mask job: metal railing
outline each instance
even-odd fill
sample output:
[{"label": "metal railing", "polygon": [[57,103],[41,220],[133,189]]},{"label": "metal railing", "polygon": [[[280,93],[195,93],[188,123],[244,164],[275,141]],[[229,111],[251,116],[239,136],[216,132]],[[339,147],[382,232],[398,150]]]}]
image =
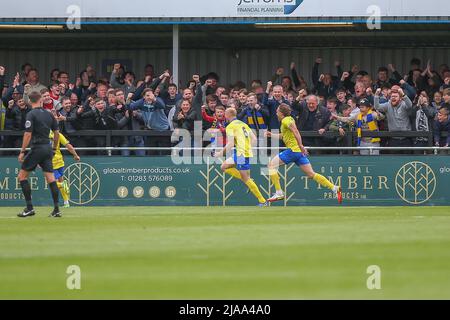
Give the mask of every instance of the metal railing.
[{"label": "metal railing", "polygon": [[[330,146],[306,146],[307,149],[313,151],[346,151],[350,154],[354,151],[368,150],[393,151],[432,151],[436,153],[440,151],[448,151],[449,148],[433,146],[433,132],[405,131],[394,132],[384,131],[362,132],[362,137],[381,138],[391,138],[395,137],[402,138],[427,138],[427,146],[417,147],[358,147],[354,146],[354,142],[357,136],[355,132],[347,132],[343,137],[336,132],[327,131],[323,135],[316,132],[301,132],[302,138],[313,138],[317,139],[330,138],[341,138],[342,145]],[[125,130],[109,130],[105,131],[95,130],[91,131],[79,131],[75,133],[66,135],[69,139],[83,137],[87,140],[90,138],[104,138],[105,146],[99,147],[76,147],[77,150],[84,151],[106,151],[110,155],[115,151],[136,151],[140,150],[145,151],[180,151],[211,150],[214,148],[198,147],[179,147],[175,146],[161,147],[153,147],[149,146],[143,147],[116,147],[111,144],[114,138],[138,136],[145,137],[151,137],[163,140],[165,139],[167,143],[171,143],[172,131],[161,131],[143,130],[139,131]],[[23,131],[9,131],[5,130],[0,132],[0,136],[9,137],[19,137],[23,136]],[[18,152],[21,148],[0,148],[0,152]],[[269,150],[279,150],[284,148],[278,147],[269,147],[255,147],[254,150],[268,149]],[[447,137],[447,133],[443,133],[443,137]]]}]

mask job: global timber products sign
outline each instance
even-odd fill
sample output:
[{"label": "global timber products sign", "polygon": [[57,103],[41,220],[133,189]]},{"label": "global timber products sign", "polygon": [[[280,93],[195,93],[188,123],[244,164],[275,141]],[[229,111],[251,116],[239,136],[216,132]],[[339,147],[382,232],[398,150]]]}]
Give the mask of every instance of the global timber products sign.
[{"label": "global timber products sign", "polygon": [[[203,206],[212,206],[255,205],[256,201],[242,183],[221,172],[220,165],[207,162],[202,164],[173,164],[170,157],[140,158],[111,157],[91,158],[85,157],[80,163],[67,163],[65,178],[69,181],[71,196],[71,204],[75,206],[147,206],[151,205],[174,206],[182,205]],[[399,205],[450,205],[450,193],[448,189],[450,182],[449,156],[410,157],[356,157],[311,157],[315,170],[343,187],[344,204],[351,206]],[[319,186],[313,181],[306,178],[294,164],[280,168],[279,172],[286,199],[273,205],[280,206],[323,205],[337,205],[332,192]],[[20,186],[17,181],[18,164],[15,158],[2,158],[0,169],[0,206],[23,206],[23,198]],[[29,180],[33,193],[34,202],[38,205],[50,205],[50,192],[40,172],[31,175]],[[264,196],[268,197],[275,191],[269,179],[265,165],[253,164],[251,174]]]}]

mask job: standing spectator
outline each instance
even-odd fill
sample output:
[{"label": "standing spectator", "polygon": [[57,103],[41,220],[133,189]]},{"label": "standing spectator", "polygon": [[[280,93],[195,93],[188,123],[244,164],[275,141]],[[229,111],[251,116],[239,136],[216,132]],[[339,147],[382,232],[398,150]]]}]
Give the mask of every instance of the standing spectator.
[{"label": "standing spectator", "polygon": [[160,131],[168,130],[169,126],[167,117],[164,112],[164,102],[159,98],[155,96],[152,89],[148,88],[143,91],[143,98],[131,104],[130,107],[131,110],[141,110],[146,127],[149,129]]},{"label": "standing spectator", "polygon": [[[336,114],[337,112],[337,101],[336,97],[329,97],[326,101],[326,107],[329,112],[330,116],[328,123],[324,128],[326,130],[320,134],[322,134],[326,132],[326,131],[330,131],[330,126],[332,123],[332,119],[331,115]],[[337,141],[336,137],[327,136],[323,136],[323,137],[320,144],[322,147],[332,147],[336,146]],[[330,152],[323,152],[326,153],[336,153],[332,151]]]},{"label": "standing spectator", "polygon": [[[316,92],[318,96],[323,96],[326,100],[330,96],[335,95],[335,92],[339,86],[338,80],[333,78],[333,76],[329,73],[319,75],[319,67],[322,62],[322,58],[317,58],[313,67],[312,74],[312,79],[314,86]],[[340,79],[342,72],[340,67],[340,63],[336,60],[335,65],[338,71],[338,76]]]},{"label": "standing spectator", "polygon": [[443,99],[442,92],[439,91],[434,94],[432,103],[431,104],[436,111],[440,109],[443,105]]},{"label": "standing spectator", "polygon": [[88,74],[86,70],[83,70],[79,75],[79,76],[76,80],[75,87],[73,90],[74,93],[76,93],[80,102],[84,102],[85,97],[89,96],[88,95],[87,90],[88,90],[91,83],[90,83]]},{"label": "standing spectator", "polygon": [[[146,128],[152,130],[158,131],[162,131],[169,130],[169,122],[167,117],[164,111],[165,107],[163,100],[160,98],[155,96],[153,90],[150,88],[148,88],[143,91],[143,98],[135,102],[130,105],[129,109],[133,111],[137,110],[141,111],[143,121]],[[146,146],[157,147],[166,147],[170,145],[170,141],[166,141],[156,136],[147,136],[145,144]],[[150,155],[163,154],[162,152],[149,152]]]},{"label": "standing spectator", "polygon": [[[224,91],[225,93],[226,89],[226,88],[222,86],[221,86],[217,87],[217,88],[214,94],[215,94],[216,97],[217,95],[218,100],[220,96]],[[219,103],[219,100],[218,101]]]},{"label": "standing spectator", "polygon": [[207,84],[206,89],[205,96],[212,95],[210,94],[214,95],[218,87],[218,83],[220,79],[220,78],[215,72],[211,72],[204,76],[199,80],[203,83]]},{"label": "standing spectator", "polygon": [[358,102],[357,98],[353,97],[347,100],[347,104],[349,105],[351,109],[350,116],[351,117],[355,116],[360,113],[360,110],[358,106]]},{"label": "standing spectator", "polygon": [[363,76],[361,81],[366,89],[366,90],[369,89],[374,90],[374,86],[373,81],[370,75],[366,74],[368,75]]},{"label": "standing spectator", "polygon": [[[332,115],[332,119],[334,119],[330,124],[328,129],[332,132],[337,132],[339,133],[339,137],[337,139],[337,145],[340,146],[344,146],[344,139],[343,139],[346,134],[352,132],[353,130],[353,122],[347,121],[342,121],[337,119]],[[352,110],[350,106],[346,104],[342,105],[340,110],[341,110],[338,116],[344,118],[349,118]]]},{"label": "standing spectator", "polygon": [[[425,132],[431,132],[433,127],[433,120],[436,116],[436,112],[430,103],[427,93],[424,90],[418,98],[417,102],[414,106],[413,111],[413,119],[412,123],[413,125],[414,131]],[[428,147],[428,137],[416,137],[414,143],[414,147]],[[425,153],[422,151],[417,151],[418,154]]]},{"label": "standing spectator", "polygon": [[165,109],[166,115],[168,115],[171,109],[176,106],[179,101],[183,98],[181,94],[179,93],[178,92],[178,88],[176,84],[172,83],[170,83],[167,88],[167,90],[162,90],[160,96],[160,98],[164,101],[165,105]]},{"label": "standing spectator", "polygon": [[[56,106],[57,107],[60,105],[59,100],[55,100],[52,98],[51,93],[47,88],[45,88],[40,91],[40,92],[42,99],[43,108],[49,111],[56,110]],[[55,85],[53,85],[57,87],[59,86]]]},{"label": "standing spectator", "polygon": [[443,80],[444,78],[444,83],[442,85],[440,90],[442,91],[446,89],[450,88],[450,71],[446,70],[448,71],[445,71],[445,74]]},{"label": "standing spectator", "polygon": [[[23,97],[16,102],[14,100],[10,100],[7,107],[5,116],[7,120],[9,120],[10,124],[8,129],[15,131],[21,131],[25,130],[25,125],[27,113],[31,111],[31,107],[26,104]],[[20,147],[22,137],[18,136],[11,136],[6,139],[5,146],[8,147]]]},{"label": "standing spectator", "polygon": [[129,93],[136,91],[135,81],[135,77],[134,73],[129,71],[125,73],[124,67],[119,64],[114,64],[113,70],[111,74],[110,80],[110,84],[112,88],[116,89],[120,89],[124,91],[126,97]]},{"label": "standing spectator", "polygon": [[276,70],[275,74],[272,76],[271,80],[274,85],[282,85],[282,81],[284,74],[284,68],[282,67],[278,67]]},{"label": "standing spectator", "polygon": [[92,96],[96,97],[96,92],[97,84],[94,82],[90,82],[88,87],[84,90],[82,90],[82,92],[81,101],[84,102],[86,101],[88,97]]},{"label": "standing spectator", "polygon": [[[378,112],[373,111],[371,103],[368,99],[361,99],[359,102],[360,113],[356,115],[352,116],[345,117],[337,116],[333,116],[333,118],[343,122],[351,122],[355,123],[357,132],[357,147],[380,147],[380,138],[376,137],[363,137],[362,132],[372,131],[375,132],[379,131],[377,121],[382,119],[382,116]],[[363,149],[359,151],[361,155],[379,155],[379,150],[372,150],[372,152],[368,149]]]},{"label": "standing spectator", "polygon": [[81,130],[95,130],[95,119],[94,121],[93,117],[90,117],[82,116],[86,113],[88,113],[95,109],[95,95],[90,95],[86,100],[77,110],[77,115],[83,120],[80,123],[82,127]]},{"label": "standing spectator", "polygon": [[444,90],[442,95],[443,103],[442,105],[447,107],[448,109],[450,106],[450,88]]},{"label": "standing spectator", "polygon": [[304,90],[308,90],[308,86],[304,78],[298,74],[296,68],[296,64],[293,62],[291,62],[291,66],[290,67],[291,71],[291,75],[293,83],[293,89],[297,91]]},{"label": "standing spectator", "polygon": [[[434,121],[434,140],[435,146],[440,147],[449,147],[450,143],[450,125],[449,110],[446,108],[441,108],[438,113],[437,118],[438,119]],[[447,133],[447,137],[443,137],[443,133]]]},{"label": "standing spectator", "polygon": [[58,110],[61,108],[61,104],[60,100],[61,96],[61,87],[58,82],[54,83],[50,86],[49,96],[52,99],[53,109]]},{"label": "standing spectator", "polygon": [[226,108],[230,107],[229,106],[230,101],[230,97],[228,91],[225,91],[220,94],[219,98],[221,105],[225,107]]},{"label": "standing spectator", "polygon": [[221,104],[215,107],[215,112],[214,116],[209,116],[206,112],[206,106],[202,106],[202,119],[211,123],[211,127],[207,130],[211,136],[210,140],[211,144],[214,148],[222,147],[223,148],[226,144],[226,124],[227,126],[225,115],[225,108]]},{"label": "standing spectator", "polygon": [[115,89],[109,89],[107,95],[107,104],[109,107],[113,107],[116,106],[117,99],[116,98]]},{"label": "standing spectator", "polygon": [[[60,131],[64,134],[70,136],[74,135],[77,131],[81,128],[80,121],[77,114],[77,106],[73,107],[70,98],[64,97],[61,103],[63,108],[60,110],[60,114],[57,119],[60,123]],[[71,137],[71,142],[72,140],[74,145],[78,146],[78,139]]]},{"label": "standing spectator", "polygon": [[[193,107],[191,101],[187,100],[182,100],[180,108],[176,112],[172,120],[174,129],[174,134],[172,137],[178,136],[179,145],[182,144],[186,148],[196,147],[197,145],[193,132],[194,130],[194,123],[198,118],[196,111]],[[180,132],[180,129],[186,130],[190,132],[190,141],[184,140],[185,136]],[[180,155],[182,155],[184,151],[180,151]]]},{"label": "standing spectator", "polygon": [[[394,132],[403,131],[408,132],[412,130],[410,116],[412,109],[412,103],[411,101],[401,88],[391,92],[390,100],[386,103],[380,105],[380,99],[381,89],[377,89],[374,98],[374,107],[376,111],[380,111],[386,114],[387,116],[388,127],[389,131]],[[411,147],[412,143],[411,139],[406,137],[393,137],[389,139],[388,145],[391,147]]]},{"label": "standing spectator", "polygon": [[27,82],[27,78],[30,71],[33,67],[30,63],[26,62],[21,67],[20,81],[22,85],[25,85]]},{"label": "standing spectator", "polygon": [[[131,110],[127,109],[124,92],[121,88],[114,91],[116,99],[116,105],[112,107],[114,115],[117,121],[119,131],[120,130],[141,130],[144,124],[142,116],[142,112],[138,110]],[[129,147],[145,147],[144,138],[141,136],[123,136],[119,141],[119,145],[124,148]],[[134,153],[137,156],[145,156],[145,150],[135,150]],[[121,153],[122,156],[130,156],[130,150],[122,150]]]},{"label": "standing spectator", "polygon": [[265,106],[261,107],[258,103],[257,97],[255,93],[250,93],[247,98],[246,106],[238,115],[238,119],[242,121],[247,124],[250,128],[255,130],[259,133],[259,130],[265,130],[269,127],[267,125],[269,117],[269,112]]},{"label": "standing spectator", "polygon": [[191,102],[188,100],[182,100],[180,109],[174,116],[173,120],[175,129],[184,129],[193,132],[194,128],[194,121],[196,120],[197,116],[195,111],[192,107]]},{"label": "standing spectator", "polygon": [[[402,79],[398,82],[400,86],[412,102],[414,100],[417,94],[417,92],[416,88],[412,86],[406,81]],[[394,85],[391,89],[395,87]],[[389,94],[390,96],[390,92],[389,90]]]},{"label": "standing spectator", "polygon": [[[91,144],[85,143],[84,137],[77,134],[82,127],[81,120],[77,113],[78,107],[77,105],[73,106],[70,98],[64,97],[61,102],[62,108],[59,115],[56,119],[58,120],[60,126],[60,130],[64,135],[69,136],[71,141],[74,146],[80,147],[84,147],[91,146]],[[86,152],[80,150],[81,154],[86,154]]]},{"label": "standing spectator", "polygon": [[289,105],[289,102],[284,98],[283,94],[283,90],[282,86],[278,85],[273,87],[272,95],[271,99],[269,96],[273,85],[270,80],[267,85],[266,93],[263,99],[263,105],[266,106],[269,112],[269,121],[268,126],[270,130],[280,130],[280,123],[276,115],[276,111],[280,104],[285,104]]},{"label": "standing spectator", "polygon": [[70,80],[69,75],[68,73],[64,71],[60,71],[58,74],[57,82],[64,85],[65,88],[69,88]]},{"label": "standing spectator", "polygon": [[[306,98],[306,104],[301,104],[300,107],[298,121],[298,127],[300,131],[314,131],[323,134],[326,130],[328,123],[330,122],[331,114],[326,107],[319,106],[319,101],[318,97],[314,95],[311,95]],[[303,137],[303,141],[305,145],[316,146],[321,146],[320,140],[315,138]]]},{"label": "standing spectator", "polygon": [[71,103],[72,107],[77,107],[79,104],[79,99],[77,94],[75,93],[71,93],[70,98],[69,96]]},{"label": "standing spectator", "polygon": [[[110,110],[103,99],[98,97],[94,100],[95,108],[85,113],[81,114],[82,121],[84,121],[88,118],[94,122],[94,126],[95,130],[117,130],[117,121],[112,115]],[[95,140],[95,147],[106,147],[106,136],[96,136],[94,140]],[[106,153],[103,151],[98,151],[97,154],[99,155],[103,155]]]},{"label": "standing spectator", "polygon": [[23,98],[22,98],[17,101],[17,103],[13,100],[8,101],[8,106],[6,110],[6,118],[12,120],[12,124],[11,129],[16,131],[20,131],[25,130],[25,125],[26,117],[27,113],[32,109],[25,103]]},{"label": "standing spectator", "polygon": [[[210,116],[214,114],[213,110],[217,104],[217,100],[213,103],[213,96],[211,95],[207,95],[207,92],[212,92],[211,87],[213,80],[209,79],[202,85],[199,75],[193,75],[193,79],[195,83],[195,97],[192,98],[191,106],[194,110],[198,121],[202,121],[202,106],[206,104],[207,105],[211,104],[211,110],[207,111]],[[208,123],[203,122],[202,125],[209,127]],[[210,97],[209,102],[207,100],[208,96]],[[179,109],[177,105],[177,112]],[[179,102],[181,105],[182,101]]]},{"label": "standing spectator", "polygon": [[11,100],[13,100],[17,103],[18,100],[23,98],[23,89],[24,89],[22,85],[20,85],[20,77],[19,73],[16,73],[12,86],[9,87],[5,94],[1,98],[4,103],[5,101],[5,104]]},{"label": "standing spectator", "polygon": [[[167,116],[169,120],[169,126],[171,131],[174,131],[173,121],[172,120],[176,112],[181,108],[181,104],[183,100],[187,100],[192,104],[193,104],[194,92],[192,88],[187,88],[182,91],[182,98],[176,102],[176,106],[172,107]],[[197,97],[199,101],[198,102],[197,104],[202,105],[202,97],[201,93],[199,93],[200,95],[201,96]],[[195,85],[195,82],[193,79],[194,83]]]},{"label": "standing spectator", "polygon": [[[96,129],[96,119],[92,115],[92,111],[95,110],[95,101],[96,99],[94,93],[87,98],[81,106],[76,109],[76,113],[79,118],[80,131],[88,131]],[[97,142],[95,137],[85,136],[81,136],[77,142],[77,147],[95,147]],[[94,152],[86,152],[86,154],[97,154]]]},{"label": "standing spectator", "polygon": [[336,97],[337,101],[336,102],[337,104],[336,109],[340,112],[342,112],[342,107],[345,105],[347,105],[347,94],[345,89],[343,88],[339,88],[336,92]]},{"label": "standing spectator", "polygon": [[337,101],[336,97],[329,97],[327,100],[326,105],[328,110],[329,110],[331,114],[333,114],[337,113]]},{"label": "standing spectator", "polygon": [[[122,89],[109,89],[107,94],[108,98],[108,104],[110,112],[112,117],[114,117],[117,123],[117,130],[128,130],[129,120],[130,119],[128,110],[127,110],[125,102],[124,93]],[[120,135],[118,136],[113,136],[111,141],[113,147],[121,147],[123,148],[128,147],[129,143],[128,144],[129,137]],[[129,156],[129,150],[121,150],[120,153],[123,156]]]},{"label": "standing spectator", "polygon": [[[216,107],[217,105],[217,97],[214,95],[208,95],[206,98],[206,106],[203,108],[207,116],[212,117],[214,116]],[[203,118],[202,126],[203,130],[207,130],[212,127],[211,126],[212,123],[209,121],[205,120],[205,118]],[[198,110],[195,111],[198,112]]]},{"label": "standing spectator", "polygon": [[154,94],[161,82],[166,80],[170,78],[170,74],[167,70],[157,78],[155,79],[148,75],[146,76],[144,82],[143,82],[139,84],[138,82],[137,88],[133,95],[132,100],[136,101],[142,98],[144,90],[148,88],[152,90],[153,94]]},{"label": "standing spectator", "polygon": [[[399,83],[402,78],[402,77],[398,72],[393,65],[394,64],[388,64],[389,68],[383,67],[378,68],[378,78],[373,87],[373,89],[383,88],[383,86],[391,87],[394,85]],[[392,73],[393,78],[389,78],[389,69]]]},{"label": "standing spectator", "polygon": [[50,73],[50,85],[57,82],[58,81],[58,77],[60,70],[57,68],[53,69],[52,69]]},{"label": "standing spectator", "polygon": [[230,94],[230,104],[237,104],[239,99],[239,91],[242,90],[238,87],[235,86],[231,89]]},{"label": "standing spectator", "polygon": [[[353,65],[351,70],[342,73],[340,80],[338,84],[338,87],[346,90],[352,94],[354,94],[354,91],[355,83],[361,81],[363,76],[366,74],[364,71],[359,71],[359,66],[357,65]],[[352,81],[352,79],[355,75],[355,82]]]},{"label": "standing spectator", "polygon": [[88,83],[96,83],[97,81],[96,72],[94,68],[89,64],[88,64],[85,69],[87,77]]},{"label": "standing spectator", "polygon": [[144,78],[150,77],[148,82],[150,82],[154,79],[155,75],[155,73],[154,66],[151,64],[147,64],[144,68]]},{"label": "standing spectator", "polygon": [[247,98],[249,93],[247,89],[241,89],[239,92],[238,96],[238,100],[237,107],[238,107],[237,111],[238,113],[242,111],[246,106],[247,102]]},{"label": "standing spectator", "polygon": [[372,90],[371,88],[365,86],[364,82],[358,82],[355,84],[354,91],[355,92],[353,96],[358,100],[359,100],[363,99],[367,97],[366,95],[367,89],[368,88],[371,90]]},{"label": "standing spectator", "polygon": [[[285,92],[294,91],[293,83],[291,78],[288,76],[283,76],[284,72],[284,68],[280,68],[282,67],[278,68],[276,75],[272,78],[272,82],[276,84],[276,85],[280,85],[284,88],[283,89]],[[275,78],[275,82],[274,80]]]},{"label": "standing spectator", "polygon": [[102,83],[99,83],[97,86],[97,88],[96,97],[106,102],[107,102],[107,100],[108,86]]},{"label": "standing spectator", "polygon": [[24,93],[24,97],[25,103],[29,104],[29,100],[28,95],[32,92],[39,92],[44,89],[47,89],[45,85],[44,85],[39,82],[39,75],[37,69],[33,68],[31,68],[27,74],[26,79],[26,83]]}]

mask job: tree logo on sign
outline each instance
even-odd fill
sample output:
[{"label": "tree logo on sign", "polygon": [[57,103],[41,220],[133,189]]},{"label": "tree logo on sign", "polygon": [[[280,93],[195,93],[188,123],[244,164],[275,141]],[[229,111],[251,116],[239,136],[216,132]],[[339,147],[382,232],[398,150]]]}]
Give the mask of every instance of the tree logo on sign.
[{"label": "tree logo on sign", "polygon": [[418,205],[427,202],[434,194],[436,187],[436,177],[431,167],[422,162],[416,161],[405,164],[400,169],[397,173],[395,180],[395,184],[397,192],[401,199],[408,203]]},{"label": "tree logo on sign", "polygon": [[88,164],[84,163],[75,163],[66,168],[65,177],[69,184],[71,193],[71,197],[70,202],[79,205],[84,205],[89,203],[93,201],[97,196],[100,189],[100,179],[98,173],[95,168]]}]

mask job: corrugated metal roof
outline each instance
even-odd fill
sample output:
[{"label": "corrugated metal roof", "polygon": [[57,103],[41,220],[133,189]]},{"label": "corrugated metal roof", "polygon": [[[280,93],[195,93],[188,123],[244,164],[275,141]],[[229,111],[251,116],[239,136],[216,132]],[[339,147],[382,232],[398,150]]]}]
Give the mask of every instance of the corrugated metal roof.
[{"label": "corrugated metal roof", "polygon": [[[450,25],[444,24],[381,24],[382,30],[368,30],[365,24],[357,24],[349,26],[332,27],[325,26],[320,28],[305,26],[276,28],[266,24],[266,29],[261,29],[254,25],[186,25],[180,26],[181,48],[231,48],[235,47],[250,48],[266,48],[270,46],[285,48],[308,47],[408,47],[434,46],[443,47],[450,46]],[[140,48],[172,48],[172,26],[168,25],[83,25],[81,30],[48,30],[40,31],[0,30],[0,48],[26,48],[59,50],[60,49],[93,49],[99,47],[117,49],[133,47]]]}]

